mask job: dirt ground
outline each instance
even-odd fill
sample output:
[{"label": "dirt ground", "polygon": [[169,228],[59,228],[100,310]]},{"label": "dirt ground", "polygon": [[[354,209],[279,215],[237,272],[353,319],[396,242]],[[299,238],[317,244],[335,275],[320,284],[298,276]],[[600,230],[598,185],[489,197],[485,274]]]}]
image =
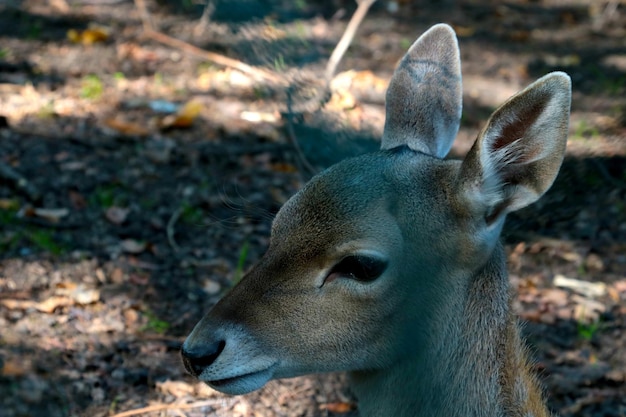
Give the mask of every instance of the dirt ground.
[{"label": "dirt ground", "polygon": [[565,70],[573,79],[573,106],[566,162],[552,190],[535,205],[509,217],[505,233],[511,283],[517,294],[516,305],[552,410],[562,416],[626,417],[626,4],[622,1],[397,1],[379,1],[364,20],[339,68],[330,101],[320,110],[317,99],[326,63],[356,6],[350,1],[215,0],[211,19],[201,19],[203,7],[193,2],[146,1],[150,18],[156,30],[201,48],[251,65],[263,74],[221,65],[186,46],[161,43],[144,31],[136,3],[125,0],[12,1],[0,3],[0,415],[4,417],[118,416],[358,416],[358,406],[342,375],[319,375],[272,382],[258,392],[239,397],[226,397],[193,380],[182,368],[177,350],[192,327],[262,253],[267,245],[272,215],[311,175],[309,164],[317,171],[345,157],[376,148],[384,120],[384,89],[395,64],[415,38],[435,22],[450,22],[459,34],[464,76],[464,118],[453,156],[463,156],[493,108],[525,85],[551,70]]}]

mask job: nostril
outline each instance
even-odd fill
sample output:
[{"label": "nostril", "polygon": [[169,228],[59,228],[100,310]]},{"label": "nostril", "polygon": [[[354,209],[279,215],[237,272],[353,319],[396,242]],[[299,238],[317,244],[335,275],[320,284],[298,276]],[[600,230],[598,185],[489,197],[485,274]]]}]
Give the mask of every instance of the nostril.
[{"label": "nostril", "polygon": [[225,341],[221,339],[221,341],[192,348],[188,348],[182,347],[181,354],[185,368],[190,374],[196,377],[201,374],[204,369],[212,364],[222,352],[225,346]]}]

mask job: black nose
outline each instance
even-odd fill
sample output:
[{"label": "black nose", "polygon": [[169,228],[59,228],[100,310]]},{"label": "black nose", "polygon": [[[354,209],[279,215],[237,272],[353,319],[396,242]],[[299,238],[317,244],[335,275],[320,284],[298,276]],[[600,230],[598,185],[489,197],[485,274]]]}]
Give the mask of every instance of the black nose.
[{"label": "black nose", "polygon": [[204,369],[212,364],[222,352],[225,346],[225,341],[222,340],[217,342],[195,346],[188,348],[183,347],[181,350],[181,354],[184,365],[187,371],[192,375],[196,377],[201,374]]}]

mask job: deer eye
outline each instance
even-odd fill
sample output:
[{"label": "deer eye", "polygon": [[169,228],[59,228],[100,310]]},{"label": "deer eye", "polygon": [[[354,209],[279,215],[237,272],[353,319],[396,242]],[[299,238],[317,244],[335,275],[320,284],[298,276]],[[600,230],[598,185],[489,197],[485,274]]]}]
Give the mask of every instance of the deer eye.
[{"label": "deer eye", "polygon": [[324,283],[328,283],[340,277],[352,279],[363,282],[370,282],[381,276],[387,267],[388,263],[386,260],[371,256],[359,255],[351,255],[344,258],[332,268],[325,280]]}]

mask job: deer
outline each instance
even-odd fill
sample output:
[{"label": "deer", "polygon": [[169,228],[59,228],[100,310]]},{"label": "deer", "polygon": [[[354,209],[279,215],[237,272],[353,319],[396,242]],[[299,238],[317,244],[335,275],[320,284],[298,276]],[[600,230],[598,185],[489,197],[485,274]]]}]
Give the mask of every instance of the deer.
[{"label": "deer", "polygon": [[184,367],[191,374],[221,393],[238,395],[257,390],[271,380],[325,372],[346,372],[361,417],[550,416],[512,305],[512,291],[507,272],[505,249],[499,238],[507,215],[536,201],[552,186],[565,156],[571,101],[571,82],[568,74],[553,71],[534,82],[494,111],[464,159],[446,159],[461,125],[462,83],[459,46],[454,29],[439,23],[422,34],[403,57],[393,73],[386,95],[386,117],[379,151],[345,159],[316,175],[281,207],[273,220],[268,250],[237,284],[197,323],[180,348]]}]

